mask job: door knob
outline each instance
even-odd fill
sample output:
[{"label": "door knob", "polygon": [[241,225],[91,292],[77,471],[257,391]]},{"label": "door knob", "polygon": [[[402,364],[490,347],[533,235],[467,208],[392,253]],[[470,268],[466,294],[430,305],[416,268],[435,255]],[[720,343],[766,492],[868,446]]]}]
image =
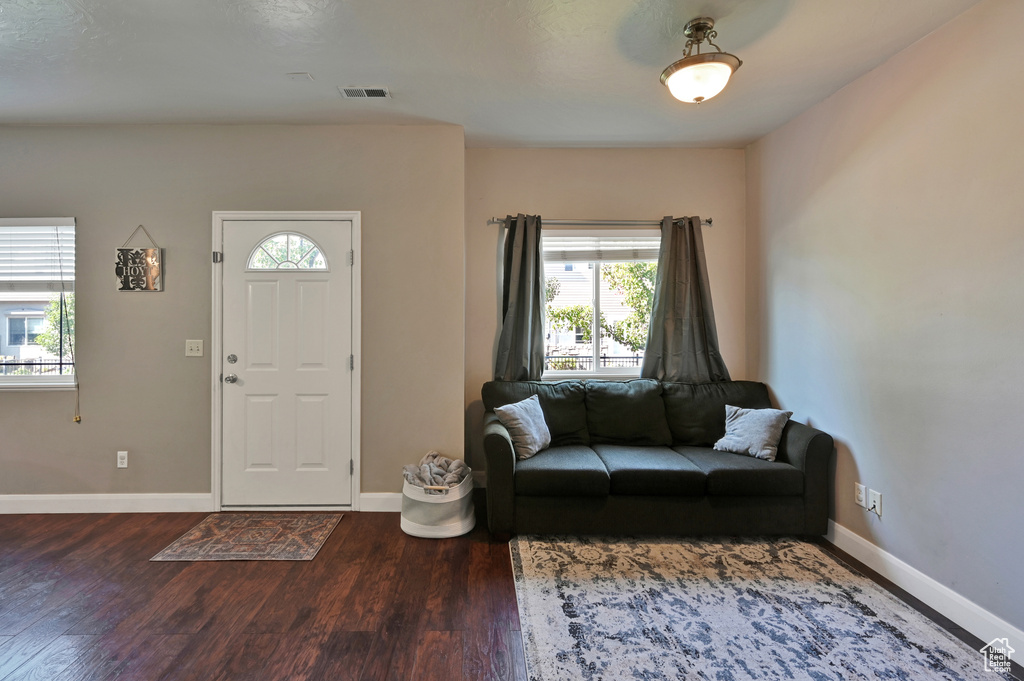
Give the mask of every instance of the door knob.
[{"label": "door knob", "polygon": [[236,383],[238,379],[237,375],[233,374],[229,374],[223,377],[223,379],[225,383]]}]

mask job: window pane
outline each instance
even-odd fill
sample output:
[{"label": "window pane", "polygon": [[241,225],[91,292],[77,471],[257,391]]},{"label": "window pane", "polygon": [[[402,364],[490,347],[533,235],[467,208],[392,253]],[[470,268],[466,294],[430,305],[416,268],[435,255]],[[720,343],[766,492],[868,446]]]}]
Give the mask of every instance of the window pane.
[{"label": "window pane", "polygon": [[6,315],[7,336],[0,341],[0,377],[74,375],[73,349],[74,337],[74,293],[56,294],[46,291],[23,291],[15,294],[9,293],[0,295],[0,314]]},{"label": "window pane", "polygon": [[8,320],[9,336],[9,345],[16,346],[25,345],[26,337],[26,326],[24,317],[13,317]]},{"label": "window pane", "polygon": [[608,369],[632,369],[641,367],[647,339],[657,266],[657,262],[626,262],[622,263],[601,263],[600,268],[600,309],[602,322],[600,340],[600,367]]},{"label": "window pane", "polygon": [[322,270],[327,268],[325,260],[318,247],[313,246],[297,263],[300,269],[311,269]]},{"label": "window pane", "polygon": [[544,235],[542,241],[546,281],[546,371],[576,371],[593,374],[639,375],[648,333],[660,240],[660,230],[555,230]]},{"label": "window pane", "polygon": [[42,317],[26,317],[27,333],[27,343],[35,343],[36,339],[43,331],[46,323]]},{"label": "window pane", "polygon": [[261,248],[267,252],[276,262],[282,262],[287,260],[287,235],[277,235],[268,239],[261,244]]},{"label": "window pane", "polygon": [[587,267],[587,263],[574,263],[571,268],[559,262],[545,263],[546,318],[545,343],[546,357],[545,370],[593,371],[593,349],[592,336],[594,303],[593,296],[593,278],[595,270]]},{"label": "window pane", "polygon": [[278,263],[267,251],[260,247],[253,254],[248,265],[250,269],[277,269]]},{"label": "window pane", "polygon": [[268,238],[257,247],[250,256],[247,267],[250,270],[274,270],[279,269],[324,270],[328,269],[326,259],[317,244],[303,235],[292,233],[274,235]]}]

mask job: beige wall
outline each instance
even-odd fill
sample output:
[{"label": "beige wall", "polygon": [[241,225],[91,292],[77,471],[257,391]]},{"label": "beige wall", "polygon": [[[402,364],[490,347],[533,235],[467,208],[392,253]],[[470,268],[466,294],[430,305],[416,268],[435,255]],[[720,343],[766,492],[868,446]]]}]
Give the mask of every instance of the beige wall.
[{"label": "beige wall", "polygon": [[[1024,4],[1017,0],[987,0],[748,149],[749,344],[751,373],[769,384],[784,407],[837,437],[838,451],[833,519],[1019,628],[1024,626],[1024,598],[1020,567],[1024,560],[1024,531],[1020,522],[1024,469],[1020,425],[1024,408],[1024,223],[1024,125],[1024,41]],[[853,483],[857,480],[883,493],[883,516],[880,520],[853,504]]]},{"label": "beige wall", "polygon": [[488,219],[521,212],[550,218],[659,219],[665,215],[713,217],[714,226],[703,231],[721,349],[733,377],[746,377],[745,353],[744,200],[744,151],[740,150],[671,149],[467,149],[466,154],[466,356],[465,389],[467,448],[470,466],[483,469],[480,390],[483,383],[493,378],[493,355],[499,319],[499,263],[501,227],[487,224]]},{"label": "beige wall", "polygon": [[[217,210],[354,210],[362,212],[362,492],[395,492],[401,489],[400,466],[417,460],[431,447],[461,457],[463,445],[463,322],[464,144],[461,128],[450,126],[121,126],[117,127],[0,128],[0,212],[4,217],[69,216],[77,217],[78,363],[82,386],[82,424],[72,425],[73,394],[64,392],[0,392],[0,493],[207,492],[210,485],[210,358],[184,358],[185,338],[211,339],[211,212]],[[118,294],[113,281],[113,252],[141,222],[165,249],[166,291],[155,294]],[[115,470],[115,450],[130,450],[130,468]]]}]

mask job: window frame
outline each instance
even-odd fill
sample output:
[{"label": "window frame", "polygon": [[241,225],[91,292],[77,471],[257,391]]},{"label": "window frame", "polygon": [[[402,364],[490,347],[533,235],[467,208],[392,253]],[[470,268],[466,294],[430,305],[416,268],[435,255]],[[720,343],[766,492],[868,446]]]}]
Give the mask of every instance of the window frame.
[{"label": "window frame", "polygon": [[[600,367],[600,290],[601,286],[600,265],[605,262],[626,262],[628,261],[596,260],[594,261],[579,261],[574,264],[589,263],[595,272],[592,278],[594,313],[591,320],[591,337],[593,341],[593,369],[587,371],[544,369],[541,376],[541,381],[558,381],[570,379],[592,379],[625,380],[639,378],[642,367]],[[658,237],[660,246],[661,230],[657,228],[639,228],[615,229],[582,227],[578,228],[543,229],[541,235],[542,242],[541,249],[542,266],[546,267],[547,261],[543,257],[543,241],[544,237],[561,238],[597,238]],[[635,262],[649,262],[649,260],[638,260]],[[546,281],[546,271],[544,277]]]},{"label": "window frame", "polygon": [[[77,361],[66,362],[72,367],[74,373],[51,375],[0,375],[0,392],[13,391],[56,391],[75,390],[77,383]],[[73,266],[69,278],[62,268],[60,278],[42,277],[38,280],[0,279],[0,291],[10,292],[23,291],[29,295],[41,293],[54,294],[67,294],[75,292],[75,272]],[[72,217],[56,217],[52,218],[0,218],[0,227],[38,227],[71,228],[73,236],[71,243],[73,260],[75,241],[77,237],[76,220]],[[4,325],[9,339],[9,322]],[[63,237],[58,237],[57,244],[63,244]],[[39,316],[33,314],[12,316]],[[30,344],[10,347],[25,347]],[[11,315],[4,315],[10,320]],[[28,334],[26,325],[26,341]]]}]

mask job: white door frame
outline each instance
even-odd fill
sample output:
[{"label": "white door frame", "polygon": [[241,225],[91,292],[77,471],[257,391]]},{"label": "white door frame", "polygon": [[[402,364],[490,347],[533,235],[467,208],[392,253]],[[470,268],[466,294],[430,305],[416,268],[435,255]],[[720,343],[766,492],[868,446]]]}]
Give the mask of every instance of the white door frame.
[{"label": "white door frame", "polygon": [[[351,448],[353,465],[351,499],[351,510],[359,511],[361,466],[360,432],[361,340],[361,236],[360,225],[361,213],[357,211],[213,211],[213,254],[223,253],[223,222],[228,221],[294,221],[298,220],[347,221],[352,222],[352,351],[354,358],[351,388],[352,421],[351,434]],[[223,431],[223,394],[221,378],[223,370],[223,262],[212,265],[212,326],[210,355],[211,359],[211,391],[212,397],[211,486],[214,510],[221,510],[222,489]],[[309,506],[297,510],[312,510]]]}]

